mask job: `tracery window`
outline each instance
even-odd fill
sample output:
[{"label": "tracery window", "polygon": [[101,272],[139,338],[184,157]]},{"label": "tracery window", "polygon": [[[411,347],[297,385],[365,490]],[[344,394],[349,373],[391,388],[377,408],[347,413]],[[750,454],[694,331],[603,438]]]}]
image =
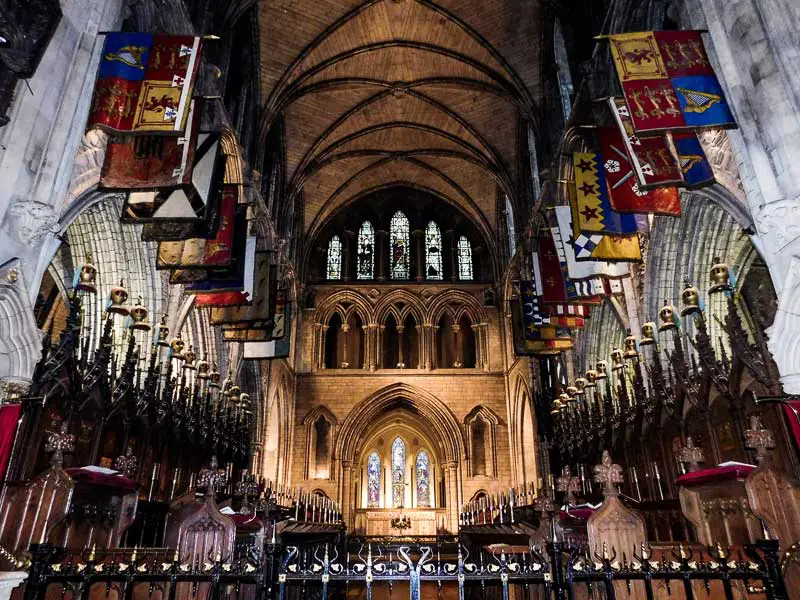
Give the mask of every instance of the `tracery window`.
[{"label": "tracery window", "polygon": [[416,460],[416,483],[417,507],[431,507],[430,484],[430,458],[425,450],[421,450],[418,454]]},{"label": "tracery window", "polygon": [[442,237],[438,225],[432,221],[427,224],[425,235],[426,271],[426,278],[429,280],[440,280],[443,278],[442,273]]},{"label": "tracery window", "polygon": [[457,243],[458,271],[459,279],[463,281],[469,281],[473,279],[472,247],[468,239],[464,236],[460,236]]},{"label": "tracery window", "polygon": [[337,280],[341,279],[342,271],[341,273],[342,259],[341,253],[342,251],[342,246],[341,241],[338,235],[334,235],[329,242],[328,246],[327,261],[327,280]]},{"label": "tracery window", "polygon": [[392,444],[392,503],[394,508],[402,508],[404,503],[405,487],[405,475],[406,447],[404,441],[398,436]]},{"label": "tracery window", "polygon": [[409,236],[409,222],[406,216],[402,212],[398,211],[393,216],[390,223],[390,271],[392,279],[409,279],[409,251],[410,247]]},{"label": "tracery window", "polygon": [[379,456],[375,451],[369,455],[367,463],[367,499],[368,507],[373,508],[379,507],[380,503],[381,479],[381,461]]},{"label": "tracery window", "polygon": [[365,221],[361,226],[358,236],[357,261],[357,279],[373,279],[374,265],[374,230],[372,225],[369,221]]}]

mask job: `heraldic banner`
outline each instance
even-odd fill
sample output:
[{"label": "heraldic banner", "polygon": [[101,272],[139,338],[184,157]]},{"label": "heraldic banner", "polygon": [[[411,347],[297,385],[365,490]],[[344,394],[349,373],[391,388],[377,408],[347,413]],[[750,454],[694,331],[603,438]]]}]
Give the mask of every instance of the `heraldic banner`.
[{"label": "heraldic banner", "polygon": [[652,31],[648,32],[617,34],[609,36],[612,55],[635,130],[640,133],[679,129],[714,127],[735,128],[736,124],[720,84],[710,63],[699,31]]},{"label": "heraldic banner", "polygon": [[160,133],[171,134],[184,132],[202,45],[202,38],[194,36],[178,36],[159,34],[117,32],[107,34],[98,73],[94,96],[87,128],[98,127],[112,132],[127,133]]}]

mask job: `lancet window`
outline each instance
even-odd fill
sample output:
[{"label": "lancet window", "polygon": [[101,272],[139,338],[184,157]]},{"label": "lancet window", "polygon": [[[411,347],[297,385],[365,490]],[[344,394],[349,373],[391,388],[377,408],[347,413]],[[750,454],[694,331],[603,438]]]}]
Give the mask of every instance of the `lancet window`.
[{"label": "lancet window", "polygon": [[327,256],[327,280],[337,280],[341,279],[342,273],[342,245],[339,236],[334,235],[329,242]]},{"label": "lancet window", "polygon": [[426,279],[431,280],[443,280],[442,237],[438,225],[432,221],[428,223],[425,232],[425,246],[426,268]]},{"label": "lancet window", "polygon": [[369,221],[365,221],[361,226],[358,236],[357,253],[357,278],[361,280],[374,278],[374,257],[375,239],[374,229],[372,225]]},{"label": "lancet window", "polygon": [[406,464],[406,447],[404,441],[398,436],[392,444],[392,504],[394,508],[402,508],[404,503],[406,476],[405,470]]},{"label": "lancet window", "polygon": [[430,458],[425,450],[421,450],[417,455],[416,460],[416,484],[417,506],[422,507],[431,507],[430,474]]},{"label": "lancet window", "polygon": [[464,236],[460,236],[457,243],[458,272],[459,280],[466,281],[471,281],[473,277],[472,246],[468,239]]},{"label": "lancet window", "polygon": [[390,271],[392,279],[409,279],[409,274],[410,245],[409,236],[409,222],[406,216],[402,212],[398,211],[393,216],[390,223]]},{"label": "lancet window", "polygon": [[381,460],[379,455],[375,451],[369,455],[367,463],[367,503],[369,508],[376,508],[380,506],[381,482]]}]

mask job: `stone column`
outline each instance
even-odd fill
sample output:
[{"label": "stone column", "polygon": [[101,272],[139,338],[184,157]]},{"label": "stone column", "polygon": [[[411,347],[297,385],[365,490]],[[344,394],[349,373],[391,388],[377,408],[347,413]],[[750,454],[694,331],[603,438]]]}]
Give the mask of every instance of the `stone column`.
[{"label": "stone column", "polygon": [[321,323],[314,323],[315,330],[314,343],[315,354],[314,352],[314,366],[319,369],[326,369],[325,360],[325,343],[328,326]]},{"label": "stone column", "polygon": [[479,324],[473,324],[470,326],[472,330],[475,343],[475,368],[486,368],[485,359],[486,354],[484,351],[483,346],[484,328]]},{"label": "stone column", "polygon": [[449,522],[448,524],[450,531],[456,531],[458,523],[458,517],[461,505],[459,490],[458,471],[458,464],[455,461],[442,464],[445,475],[445,482],[447,493],[447,510]]},{"label": "stone column", "polygon": [[364,362],[358,367],[366,370],[370,368],[370,354],[371,350],[370,333],[370,325],[362,325],[362,329],[364,333],[363,338],[363,342],[364,346],[363,350],[364,358]]},{"label": "stone column", "polygon": [[[735,181],[740,177],[756,232],[753,241],[767,264],[778,296],[778,308],[774,323],[768,332],[769,347],[778,366],[785,392],[792,394],[800,393],[800,353],[796,351],[796,340],[800,334],[800,160],[800,80],[797,76],[797,59],[800,54],[800,40],[794,31],[800,18],[800,7],[796,2],[778,0],[686,0],[679,16],[684,28],[707,28],[709,32],[705,39],[714,65],[740,128],[725,135],[706,134],[703,138],[709,159],[719,174],[718,181]],[[729,185],[728,196],[740,195],[734,186]]]},{"label": "stone column", "polygon": [[443,233],[442,263],[443,275],[449,271],[451,280],[455,282],[458,280],[458,269],[457,252],[455,240],[455,232],[451,228]]},{"label": "stone column", "polygon": [[412,231],[413,245],[416,258],[416,274],[415,278],[418,282],[426,280],[426,255],[424,231],[417,229]]},{"label": "stone column", "polygon": [[348,349],[349,345],[348,342],[350,327],[348,323],[343,323],[340,330],[342,339],[341,342],[341,354],[338,368],[347,369],[351,367],[348,359]]},{"label": "stone column", "polygon": [[455,368],[459,368],[463,367],[464,361],[464,345],[463,336],[461,332],[461,324],[454,324],[452,327],[453,336],[452,341],[452,345],[454,352],[454,362],[452,366]]},{"label": "stone column", "polygon": [[354,238],[355,234],[353,231],[345,230],[343,242],[342,263],[341,273],[343,282],[348,282],[351,278],[351,262],[354,255],[353,250]]},{"label": "stone column", "polygon": [[397,368],[402,369],[406,368],[404,353],[404,336],[405,326],[399,324],[396,329],[398,337],[398,363],[396,366]]},{"label": "stone column", "polygon": [[369,324],[368,326],[369,332],[368,339],[370,340],[369,349],[369,353],[365,355],[365,360],[368,360],[368,369],[371,371],[375,371],[378,366],[378,359],[380,343],[378,332],[378,324]]},{"label": "stone column", "polygon": [[474,281],[483,281],[482,263],[483,265],[482,256],[485,249],[481,246],[474,246],[472,249],[472,256],[473,278]]},{"label": "stone column", "polygon": [[433,354],[434,350],[432,340],[433,336],[432,334],[433,326],[430,324],[423,324],[420,328],[420,367],[429,370],[433,369]]},{"label": "stone column", "polygon": [[425,367],[429,369],[434,369],[434,363],[437,363],[436,368],[446,368],[446,365],[439,365],[438,363],[437,332],[440,326],[433,325],[429,326],[429,353],[430,351],[428,366]]},{"label": "stone column", "polygon": [[377,230],[375,238],[376,240],[376,247],[374,250],[376,280],[380,281],[386,281],[388,277],[387,268],[388,270],[389,262],[388,233],[386,230]]},{"label": "stone column", "polygon": [[343,514],[343,520],[350,530],[352,530],[355,517],[355,508],[357,503],[352,493],[353,487],[353,474],[356,468],[351,461],[342,460],[342,476],[340,486],[340,495],[339,493],[340,504]]}]

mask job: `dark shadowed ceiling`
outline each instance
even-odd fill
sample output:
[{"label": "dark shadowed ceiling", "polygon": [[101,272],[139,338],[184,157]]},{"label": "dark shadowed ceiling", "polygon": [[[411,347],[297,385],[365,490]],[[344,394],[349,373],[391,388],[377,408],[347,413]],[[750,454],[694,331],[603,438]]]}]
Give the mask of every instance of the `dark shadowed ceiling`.
[{"label": "dark shadowed ceiling", "polygon": [[525,151],[523,123],[532,113],[539,91],[540,0],[436,0],[263,0],[259,8],[263,103],[267,110],[263,133],[283,116],[285,131],[286,195],[303,195],[305,233],[312,238],[334,211],[377,189],[403,184],[431,192],[464,210],[488,238],[496,229],[498,188],[514,196],[520,184],[520,153]]}]

